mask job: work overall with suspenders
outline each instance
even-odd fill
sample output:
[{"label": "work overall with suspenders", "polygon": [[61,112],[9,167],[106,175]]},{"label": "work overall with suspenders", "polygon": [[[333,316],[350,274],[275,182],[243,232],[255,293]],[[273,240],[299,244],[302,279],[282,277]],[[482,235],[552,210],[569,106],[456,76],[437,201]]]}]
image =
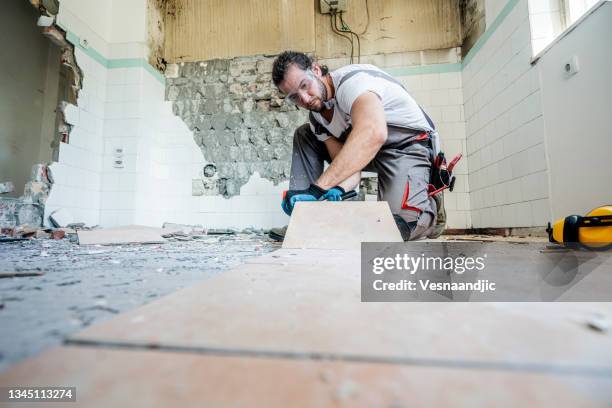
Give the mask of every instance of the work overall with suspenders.
[{"label": "work overall with suspenders", "polygon": [[[431,234],[435,220],[437,207],[433,196],[448,188],[452,191],[454,180],[452,169],[461,156],[459,155],[447,166],[444,154],[440,152],[438,139],[434,124],[421,107],[422,113],[432,130],[426,131],[388,123],[388,138],[374,158],[363,170],[378,173],[378,201],[387,201],[405,240],[414,240]],[[323,171],[323,160],[331,161],[324,143],[314,137],[310,125],[306,124],[295,131],[290,183],[290,189],[302,189],[315,182]],[[407,92],[401,83],[389,75],[381,71],[366,69],[358,69],[345,74],[336,87],[336,94],[341,86],[353,76],[362,73],[384,79],[398,85]],[[318,122],[311,111],[309,121],[315,136],[327,135],[335,137],[324,125]],[[345,142],[352,129],[350,124],[338,139],[341,143]]]}]

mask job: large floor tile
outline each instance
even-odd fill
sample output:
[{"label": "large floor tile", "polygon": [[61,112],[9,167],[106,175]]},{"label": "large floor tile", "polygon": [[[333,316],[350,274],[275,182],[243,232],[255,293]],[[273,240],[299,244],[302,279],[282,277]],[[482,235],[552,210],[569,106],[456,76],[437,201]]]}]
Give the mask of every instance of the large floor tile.
[{"label": "large floor tile", "polygon": [[546,368],[567,372],[587,372],[599,370],[607,375],[612,372],[612,351],[609,334],[597,332],[586,327],[585,318],[596,312],[612,315],[612,303],[362,303],[360,297],[360,270],[342,265],[313,266],[309,265],[246,264],[202,284],[179,291],[164,298],[77,333],[71,340],[77,342],[102,342],[190,348],[208,350],[262,352],[271,355],[313,355],[327,357],[365,358],[376,361],[391,360],[454,365],[463,363],[526,370]]},{"label": "large floor tile", "polygon": [[454,406],[477,407],[605,407],[612,401],[612,379],[569,375],[558,375],[473,369],[455,369],[387,364],[378,364],[222,356],[144,350],[116,350],[74,347],[60,347],[15,366],[10,371],[0,374],[0,386],[76,386],[76,403],[33,403],[13,403],[15,407],[35,406],[106,407],[410,407]]}]

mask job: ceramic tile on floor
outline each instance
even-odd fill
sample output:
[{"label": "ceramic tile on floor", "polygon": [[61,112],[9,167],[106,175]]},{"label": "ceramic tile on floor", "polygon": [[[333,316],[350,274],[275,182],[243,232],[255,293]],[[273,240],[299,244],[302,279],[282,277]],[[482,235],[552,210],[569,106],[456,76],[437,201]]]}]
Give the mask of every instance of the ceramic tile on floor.
[{"label": "ceramic tile on floor", "polygon": [[246,260],[246,263],[253,264],[275,264],[284,266],[303,265],[319,266],[328,265],[344,266],[359,269],[361,260],[361,250],[341,250],[309,249],[280,249],[271,253],[261,256],[254,257]]},{"label": "ceramic tile on floor", "polygon": [[244,264],[231,271],[193,287],[182,290],[159,300],[82,331],[72,337],[73,341],[121,343],[220,350],[247,350],[268,353],[273,355],[287,353],[294,355],[317,354],[365,357],[375,359],[404,359],[452,364],[457,361],[474,361],[520,369],[533,364],[551,367],[555,370],[588,370],[595,368],[610,373],[612,369],[612,355],[609,335],[594,332],[572,317],[597,311],[607,315],[612,314],[611,303],[361,303],[360,270],[342,265],[320,267],[305,265]]},{"label": "ceramic tile on floor", "polygon": [[292,214],[282,248],[325,249],[360,249],[362,242],[402,242],[401,236],[393,218],[387,202],[354,201],[350,202],[298,202]]},{"label": "ceramic tile on floor", "polygon": [[[604,407],[612,401],[612,379],[587,377],[472,369],[455,369],[388,364],[375,364],[207,355],[146,350],[117,350],[77,347],[58,347],[42,355],[19,364],[7,372],[0,374],[0,386],[75,386],[77,402],[64,405],[92,407],[187,407],[218,406],[247,407],[405,407],[457,406],[474,407],[541,407]],[[45,404],[37,401],[36,406],[57,407],[57,403]]]}]

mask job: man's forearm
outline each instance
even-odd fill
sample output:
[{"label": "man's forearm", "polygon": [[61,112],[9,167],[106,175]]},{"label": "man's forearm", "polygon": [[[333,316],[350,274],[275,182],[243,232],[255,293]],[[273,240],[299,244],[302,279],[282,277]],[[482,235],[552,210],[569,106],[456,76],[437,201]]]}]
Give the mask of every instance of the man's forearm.
[{"label": "man's forearm", "polygon": [[342,182],[338,184],[341,187],[346,191],[349,191],[354,189],[359,185],[361,178],[361,172],[359,171],[348,178]]},{"label": "man's forearm", "polygon": [[316,183],[320,188],[328,189],[347,181],[361,171],[373,159],[384,141],[372,134],[372,129],[367,128],[360,131],[353,131],[349,136],[342,149],[337,155],[327,169],[319,178]]}]

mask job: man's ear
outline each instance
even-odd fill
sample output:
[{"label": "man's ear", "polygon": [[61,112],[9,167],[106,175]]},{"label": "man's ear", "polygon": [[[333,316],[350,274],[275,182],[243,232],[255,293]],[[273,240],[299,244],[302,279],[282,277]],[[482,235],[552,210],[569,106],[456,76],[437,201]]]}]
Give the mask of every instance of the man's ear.
[{"label": "man's ear", "polygon": [[322,71],[320,65],[317,63],[313,63],[311,69],[317,76],[322,76]]}]

